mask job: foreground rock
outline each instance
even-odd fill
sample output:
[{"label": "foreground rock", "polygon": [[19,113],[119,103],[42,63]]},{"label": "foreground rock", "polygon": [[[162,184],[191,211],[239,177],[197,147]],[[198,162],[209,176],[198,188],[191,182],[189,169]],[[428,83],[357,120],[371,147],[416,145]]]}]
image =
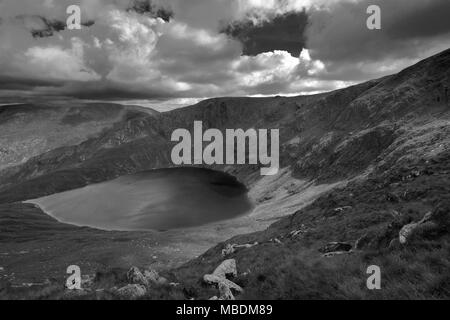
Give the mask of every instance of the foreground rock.
[{"label": "foreground rock", "polygon": [[127,273],[127,279],[129,283],[134,284],[139,284],[147,286],[148,285],[148,281],[144,276],[140,270],[136,267],[132,267]]},{"label": "foreground rock", "polygon": [[121,288],[117,290],[117,295],[122,298],[125,299],[135,299],[143,297],[147,292],[147,290],[145,286],[138,284],[128,284],[128,285]]},{"label": "foreground rock", "polygon": [[426,213],[424,217],[418,222],[412,223],[406,225],[400,230],[398,239],[400,244],[404,245],[408,243],[413,236],[420,233],[425,234],[441,230],[447,231],[450,224],[450,214],[448,210],[448,204],[440,204],[436,209],[431,212]]},{"label": "foreground rock", "polygon": [[328,256],[331,254],[335,254],[333,255],[347,253],[351,251],[353,247],[353,245],[348,243],[338,242],[331,242],[319,249],[319,252],[323,253],[323,254]]},{"label": "foreground rock", "polygon": [[219,300],[235,300],[235,298],[229,286],[228,286],[223,283],[219,284],[219,289],[220,295]]},{"label": "foreground rock", "polygon": [[233,276],[233,277],[237,276],[237,270],[236,263],[235,259],[229,259],[224,261],[217,267],[213,273],[213,275],[218,277],[225,278],[228,276]]},{"label": "foreground rock", "polygon": [[162,285],[166,284],[169,282],[165,278],[160,276],[156,271],[151,269],[147,270],[146,270],[142,273],[139,268],[135,267],[132,267],[127,273],[127,280],[132,284],[138,284],[146,286],[148,286],[153,283],[153,284]]},{"label": "foreground rock", "polygon": [[148,283],[151,283],[160,285],[164,285],[168,283],[168,280],[165,278],[159,275],[155,270],[151,269],[144,271],[144,276]]},{"label": "foreground rock", "polygon": [[258,245],[258,242],[256,242],[252,244],[244,244],[240,245],[236,244],[227,244],[223,250],[222,248],[222,256],[225,257],[234,253],[239,249],[248,249]]},{"label": "foreground rock", "polygon": [[[231,281],[227,279],[227,276],[237,277],[236,261],[233,259],[229,259],[222,262],[215,270],[212,274],[206,274],[203,278],[204,282],[211,285],[215,285],[219,289],[220,295],[219,300],[235,300],[232,290],[238,293],[242,293],[243,289],[238,285]],[[217,298],[216,296],[211,299]]]}]

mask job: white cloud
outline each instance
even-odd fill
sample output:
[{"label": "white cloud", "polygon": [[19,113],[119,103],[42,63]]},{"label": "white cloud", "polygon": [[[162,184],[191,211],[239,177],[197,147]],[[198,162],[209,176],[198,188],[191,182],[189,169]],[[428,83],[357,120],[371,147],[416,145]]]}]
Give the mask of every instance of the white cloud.
[{"label": "white cloud", "polygon": [[[83,19],[95,19],[94,25],[81,31],[62,31],[49,38],[32,38],[28,30],[44,27],[40,18],[30,15],[39,15],[65,20],[65,9],[71,0],[0,0],[0,16],[3,22],[0,31],[0,75],[28,79],[57,79],[68,81],[63,90],[64,94],[83,90],[83,85],[114,91],[120,90],[133,93],[182,98],[220,96],[224,95],[293,94],[330,90],[364,80],[396,72],[400,69],[449,46],[442,33],[424,37],[395,36],[389,28],[400,20],[405,12],[415,17],[413,8],[422,8],[418,0],[400,0],[394,4],[385,0],[379,0],[388,4],[390,11],[382,16],[387,28],[379,33],[369,33],[365,26],[366,15],[364,7],[367,0],[229,0],[159,0],[161,5],[173,9],[174,17],[169,23],[160,19],[123,10],[129,5],[129,0],[85,0],[81,2]],[[219,28],[228,22],[238,19],[250,19],[257,23],[287,12],[302,10],[307,7],[310,17],[307,48],[297,58],[286,51],[276,50],[253,56],[242,56],[242,44],[219,32]],[[40,92],[51,92],[52,88],[39,88]],[[13,18],[18,15],[24,15],[21,21]],[[443,0],[431,0],[427,3],[437,3]],[[423,30],[415,30],[420,35]],[[432,34],[433,28],[427,34]]]}]

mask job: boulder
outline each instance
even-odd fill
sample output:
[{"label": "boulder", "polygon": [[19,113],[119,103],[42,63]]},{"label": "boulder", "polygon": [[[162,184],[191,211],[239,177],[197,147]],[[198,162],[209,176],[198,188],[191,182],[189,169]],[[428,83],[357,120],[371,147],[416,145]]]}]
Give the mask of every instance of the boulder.
[{"label": "boulder", "polygon": [[218,287],[222,284],[227,286],[231,289],[236,291],[237,292],[243,292],[243,290],[240,286],[229,280],[225,278],[216,276],[216,275],[207,274],[206,276],[205,274],[203,279],[205,283],[210,284],[217,285]]},{"label": "boulder", "polygon": [[227,244],[223,250],[222,248],[222,256],[225,257],[229,255],[234,253],[235,251],[235,245],[231,244]]},{"label": "boulder", "polygon": [[294,238],[298,236],[302,236],[308,232],[308,229],[303,223],[300,228],[301,229],[295,230],[290,232],[289,235],[292,238]]},{"label": "boulder", "polygon": [[220,292],[219,300],[234,300],[234,295],[233,297],[232,290],[238,293],[243,292],[243,289],[238,285],[231,281],[227,279],[227,276],[237,276],[236,260],[230,259],[222,262],[215,270],[212,274],[208,274],[204,275],[203,279],[205,283],[212,285],[216,285]]},{"label": "boulder", "polygon": [[258,242],[256,242],[252,244],[241,244],[243,245],[235,244],[227,244],[223,250],[222,248],[222,256],[225,257],[236,252],[237,249],[248,249],[258,245]]},{"label": "boulder", "polygon": [[273,242],[279,244],[283,245],[282,244],[284,243],[277,238],[272,238],[274,239],[271,239],[268,241]]},{"label": "boulder", "polygon": [[224,261],[217,267],[213,273],[213,275],[220,277],[226,278],[228,276],[237,276],[237,270],[236,263],[235,259],[229,259]]},{"label": "boulder", "polygon": [[354,253],[351,251],[337,251],[335,252],[331,252],[323,254],[323,257],[327,258],[331,258],[335,256],[342,255],[346,255]]},{"label": "boulder", "polygon": [[146,279],[147,283],[152,283],[160,285],[163,285],[168,283],[168,280],[165,278],[159,275],[156,271],[152,269],[149,269],[144,271],[144,278]]},{"label": "boulder", "polygon": [[227,300],[225,301],[231,300],[235,300],[235,298],[229,286],[225,285],[224,283],[220,283],[219,286],[219,291],[220,295],[219,300]]},{"label": "boulder", "polygon": [[419,233],[429,233],[433,231],[440,230],[445,230],[449,225],[449,220],[450,215],[448,210],[443,205],[439,205],[433,212],[427,212],[424,216],[420,221],[408,224],[402,227],[399,233],[398,238],[399,242],[403,245],[407,244],[413,235]]},{"label": "boulder", "polygon": [[134,284],[138,284],[142,285],[147,286],[149,282],[148,281],[142,272],[136,267],[132,267],[127,273],[127,279],[129,283]]},{"label": "boulder", "polygon": [[134,284],[138,284],[142,285],[147,286],[153,283],[154,284],[163,285],[168,283],[168,280],[163,277],[160,276],[156,271],[152,269],[148,269],[146,270],[142,273],[139,268],[135,267],[132,267],[127,273],[127,279],[129,283]]},{"label": "boulder", "polygon": [[121,298],[126,299],[136,299],[144,296],[147,292],[146,287],[142,285],[138,284],[128,284],[128,285],[121,288],[117,290],[117,293]]},{"label": "boulder", "polygon": [[319,252],[326,254],[328,253],[343,252],[348,252],[352,250],[353,246],[352,244],[340,242],[331,242],[319,249]]},{"label": "boulder", "polygon": [[336,213],[340,213],[346,210],[351,210],[352,208],[352,206],[346,206],[342,207],[339,207],[334,209],[335,214]]},{"label": "boulder", "polygon": [[402,244],[406,244],[411,236],[415,230],[419,225],[419,223],[412,223],[407,225],[406,225],[400,230],[399,235],[399,242]]}]

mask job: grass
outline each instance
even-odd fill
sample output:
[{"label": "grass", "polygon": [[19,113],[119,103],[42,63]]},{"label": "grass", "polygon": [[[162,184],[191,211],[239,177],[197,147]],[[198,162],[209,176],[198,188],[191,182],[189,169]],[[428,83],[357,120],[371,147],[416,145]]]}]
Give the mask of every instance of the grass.
[{"label": "grass", "polygon": [[[354,182],[344,188],[332,191],[304,209],[275,223],[265,231],[236,237],[210,250],[197,259],[174,271],[175,275],[191,288],[191,292],[195,298],[206,299],[213,295],[210,289],[205,290],[200,280],[203,274],[210,273],[222,261],[221,250],[227,243],[241,244],[259,242],[258,246],[236,252],[228,257],[236,259],[239,275],[234,281],[246,289],[240,299],[448,299],[450,295],[450,170],[450,151],[430,161],[419,161],[413,164],[403,165],[382,173],[376,173],[367,180]],[[415,234],[406,246],[391,241],[398,239],[398,232],[405,224],[420,220],[429,210],[436,213],[437,228],[423,230]],[[363,236],[368,239],[363,249],[348,255],[323,258],[317,249],[329,242],[340,241],[352,243]],[[367,268],[370,264],[380,266],[382,275],[382,289],[373,291],[366,288]],[[295,238],[289,237],[290,232],[303,227],[308,230],[305,235]],[[282,244],[273,242],[274,237],[281,240]],[[347,206],[345,210],[334,210]]]}]

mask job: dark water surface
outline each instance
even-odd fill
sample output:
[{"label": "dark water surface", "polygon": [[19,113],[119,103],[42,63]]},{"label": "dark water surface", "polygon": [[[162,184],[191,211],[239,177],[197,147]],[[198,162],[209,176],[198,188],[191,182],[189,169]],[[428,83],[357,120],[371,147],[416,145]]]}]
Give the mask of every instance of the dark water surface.
[{"label": "dark water surface", "polygon": [[204,169],[190,168],[174,168],[149,171],[132,175],[120,177],[114,180],[29,201],[38,205],[46,212],[60,221],[77,225],[94,227],[109,230],[164,230],[196,226],[240,216],[250,211],[252,206],[247,196],[247,189],[233,177],[223,173]]}]

